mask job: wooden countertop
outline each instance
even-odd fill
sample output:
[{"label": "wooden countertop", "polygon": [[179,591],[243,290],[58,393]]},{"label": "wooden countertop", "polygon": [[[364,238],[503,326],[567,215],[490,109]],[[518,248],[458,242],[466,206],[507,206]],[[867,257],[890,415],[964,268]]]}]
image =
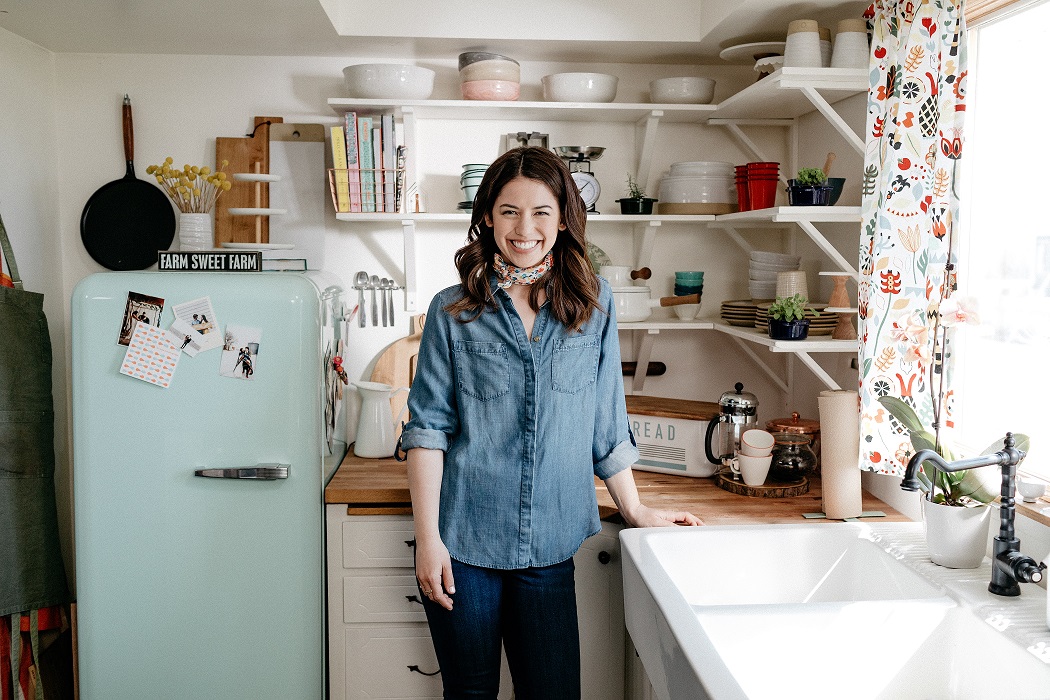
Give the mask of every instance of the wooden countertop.
[{"label": "wooden countertop", "polygon": [[[802,514],[822,512],[820,478],[812,478],[809,492],[802,496],[790,498],[760,498],[737,495],[719,488],[711,479],[686,477],[635,470],[634,475],[643,504],[660,509],[687,510],[699,516],[709,525],[728,525],[772,523],[828,522],[822,519],[804,519]],[[392,459],[366,459],[353,456],[352,447],[325,490],[325,503],[330,504],[347,504],[349,514],[365,515],[380,514],[410,514],[411,510],[406,463]],[[872,518],[871,522],[906,521],[910,519],[867,492],[863,493],[863,511],[882,511],[886,517]],[[603,482],[595,480],[600,515],[604,519],[618,516],[618,511]]]}]

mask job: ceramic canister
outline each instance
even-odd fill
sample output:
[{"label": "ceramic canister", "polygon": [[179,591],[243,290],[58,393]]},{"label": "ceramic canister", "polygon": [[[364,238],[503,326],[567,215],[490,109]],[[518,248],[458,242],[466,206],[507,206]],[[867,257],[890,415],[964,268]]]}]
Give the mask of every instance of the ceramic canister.
[{"label": "ceramic canister", "polygon": [[819,26],[818,28],[819,44],[822,67],[828,67],[831,65],[832,49],[831,31],[827,27]]},{"label": "ceramic canister", "polygon": [[869,51],[866,22],[862,19],[849,19],[838,22],[830,66],[836,68],[867,68],[869,64]]},{"label": "ceramic canister", "polygon": [[794,20],[788,25],[784,57],[784,67],[822,67],[818,23],[814,20]]}]

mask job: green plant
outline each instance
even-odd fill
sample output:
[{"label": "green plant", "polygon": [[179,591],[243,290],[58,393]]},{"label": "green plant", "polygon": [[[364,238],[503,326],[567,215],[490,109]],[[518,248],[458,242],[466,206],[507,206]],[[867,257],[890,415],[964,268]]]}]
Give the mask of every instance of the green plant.
[{"label": "green plant", "polygon": [[798,172],[794,184],[797,186],[811,187],[824,185],[828,179],[821,168],[801,168]]},{"label": "green plant", "polygon": [[777,297],[770,307],[768,313],[770,318],[783,321],[802,320],[806,315],[817,316],[814,312],[806,308],[808,300],[800,294],[797,293],[789,297]]},{"label": "green plant", "polygon": [[642,199],[646,198],[645,192],[629,173],[627,178],[628,190],[627,198],[632,199]]},{"label": "green plant", "polygon": [[[999,468],[994,466],[953,472],[943,472],[932,466],[927,467],[924,463],[918,475],[924,491],[930,494],[931,502],[953,506],[974,507],[989,503],[999,495]],[[917,451],[924,449],[934,450],[949,462],[957,458],[951,449],[940,441],[935,433],[926,429],[912,407],[899,398],[884,395],[877,400],[908,432],[912,446]],[[1014,434],[1016,449],[1028,452],[1030,440],[1025,434]],[[1001,438],[983,451],[981,455],[991,454],[1004,448]]]}]

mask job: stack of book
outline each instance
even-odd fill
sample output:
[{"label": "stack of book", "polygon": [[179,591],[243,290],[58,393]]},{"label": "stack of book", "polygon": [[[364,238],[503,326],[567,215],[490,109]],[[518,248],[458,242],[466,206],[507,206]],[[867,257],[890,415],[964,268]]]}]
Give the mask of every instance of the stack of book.
[{"label": "stack of book", "polygon": [[337,213],[401,212],[402,207],[402,193],[404,185],[404,146],[398,144],[393,114],[371,115],[360,115],[347,111],[343,125],[331,126],[331,146],[334,166],[330,173],[330,186]]}]

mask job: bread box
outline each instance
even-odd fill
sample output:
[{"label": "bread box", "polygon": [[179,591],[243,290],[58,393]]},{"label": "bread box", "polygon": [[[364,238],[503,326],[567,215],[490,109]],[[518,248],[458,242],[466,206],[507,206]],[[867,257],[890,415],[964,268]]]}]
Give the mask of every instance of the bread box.
[{"label": "bread box", "polygon": [[717,403],[647,396],[627,395],[626,402],[629,422],[641,456],[633,469],[694,477],[711,477],[718,467],[708,461],[705,455],[704,442],[708,423],[720,415]]}]

